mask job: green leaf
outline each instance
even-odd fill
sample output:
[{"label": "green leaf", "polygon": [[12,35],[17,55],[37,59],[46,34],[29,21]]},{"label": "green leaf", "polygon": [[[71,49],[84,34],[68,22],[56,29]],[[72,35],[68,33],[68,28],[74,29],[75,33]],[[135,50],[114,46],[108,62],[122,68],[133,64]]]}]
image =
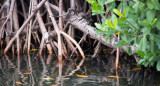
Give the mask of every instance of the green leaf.
[{"label": "green leaf", "polygon": [[131,27],[129,25],[124,22],[120,22],[119,21],[118,26],[122,28],[126,28]]},{"label": "green leaf", "polygon": [[152,56],[149,58],[149,62],[152,62],[154,60],[155,56]]},{"label": "green leaf", "polygon": [[107,35],[111,35],[117,32],[115,31],[117,30],[111,29],[107,31],[106,32]]},{"label": "green leaf", "polygon": [[132,55],[131,47],[127,46],[127,49],[126,50],[129,55]]},{"label": "green leaf", "polygon": [[110,22],[107,18],[106,23],[109,27],[114,28],[114,27],[111,22]]},{"label": "green leaf", "polygon": [[139,5],[139,1],[138,1],[134,4],[133,9],[134,7],[136,13],[138,10]]},{"label": "green leaf", "polygon": [[150,35],[150,39],[153,40],[154,40],[154,34],[151,33]]},{"label": "green leaf", "polygon": [[152,3],[154,8],[157,10],[160,10],[160,5],[158,0],[151,0]]},{"label": "green leaf", "polygon": [[111,36],[109,35],[108,34],[105,38],[106,43],[108,43],[110,39]]},{"label": "green leaf", "polygon": [[132,29],[133,30],[135,30],[132,32],[136,32],[134,31],[139,29],[139,28],[137,20],[136,19],[138,18],[133,18],[135,17],[131,18],[128,18],[127,21]]},{"label": "green leaf", "polygon": [[153,25],[157,20],[157,18],[155,18],[152,23],[151,25]]},{"label": "green leaf", "polygon": [[149,9],[153,9],[153,5],[152,4],[148,2],[147,5]]},{"label": "green leaf", "polygon": [[104,4],[108,4],[114,2],[116,0],[108,0],[104,2],[106,3]]},{"label": "green leaf", "polygon": [[141,51],[145,52],[147,47],[147,40],[146,36],[143,36],[142,40],[140,42],[139,46]]},{"label": "green leaf", "polygon": [[142,65],[145,61],[145,59],[140,59],[138,62],[139,65]]},{"label": "green leaf", "polygon": [[157,25],[157,29],[160,30],[160,21],[158,21]]},{"label": "green leaf", "polygon": [[127,44],[130,44],[134,39],[135,38],[131,36],[127,36],[127,41],[126,39]]},{"label": "green leaf", "polygon": [[126,41],[120,40],[120,42],[119,40],[115,46],[116,48],[119,47],[120,47],[126,44]]},{"label": "green leaf", "polygon": [[148,25],[142,21],[138,20],[138,24],[141,26],[146,27]]},{"label": "green leaf", "polygon": [[147,22],[145,21],[147,20],[143,20],[143,22],[149,26],[149,23]]},{"label": "green leaf", "polygon": [[110,21],[114,23],[115,19],[117,19],[117,18],[116,14],[112,14],[112,17],[109,18],[111,18]]},{"label": "green leaf", "polygon": [[136,53],[142,57],[140,58],[144,58],[145,55],[144,52],[138,51],[137,49]]},{"label": "green leaf", "polygon": [[106,19],[105,18],[101,18],[102,25],[104,25],[106,23]]},{"label": "green leaf", "polygon": [[124,34],[120,34],[121,39],[125,41],[127,41],[127,36]]},{"label": "green leaf", "polygon": [[143,35],[148,35],[150,33],[151,29],[150,27],[144,27],[143,30]]},{"label": "green leaf", "polygon": [[[92,6],[91,8],[92,9],[92,15],[103,14],[103,13],[106,13],[104,12],[104,6],[103,5],[104,5],[104,0],[98,0],[98,2],[96,0],[87,0],[88,3],[90,3]],[[98,3],[99,2],[99,3]]]},{"label": "green leaf", "polygon": [[160,36],[152,33],[150,35],[151,40],[153,40],[158,43],[160,44]]},{"label": "green leaf", "polygon": [[102,14],[105,13],[103,10],[92,10],[92,15]]},{"label": "green leaf", "polygon": [[117,23],[117,19],[115,19],[114,22],[114,27],[115,27]]},{"label": "green leaf", "polygon": [[126,16],[128,11],[128,9],[125,9],[124,12],[124,16]]},{"label": "green leaf", "polygon": [[100,30],[96,30],[95,33],[98,34],[104,34],[105,32]]},{"label": "green leaf", "polygon": [[95,26],[99,29],[101,30],[103,28],[101,24],[99,23],[95,23]]},{"label": "green leaf", "polygon": [[146,5],[144,3],[140,2],[139,3],[139,9],[143,10],[143,7]]},{"label": "green leaf", "polygon": [[105,5],[104,4],[104,0],[98,0],[98,2],[100,5],[101,6]]},{"label": "green leaf", "polygon": [[[151,61],[150,63],[150,67],[153,66],[154,66],[155,61]],[[154,56],[153,58],[155,58]]]},{"label": "green leaf", "polygon": [[146,14],[147,20],[147,22],[151,24],[151,23],[155,17],[155,12],[151,10],[148,10]]},{"label": "green leaf", "polygon": [[118,19],[119,23],[121,21],[126,21],[128,19],[126,17],[122,17]]},{"label": "green leaf", "polygon": [[127,28],[131,26],[127,23],[126,18],[123,17],[117,20],[119,21],[117,23],[119,24],[116,24],[120,27],[125,28]]},{"label": "green leaf", "polygon": [[154,52],[155,46],[154,45],[154,41],[152,40],[150,40],[150,50],[153,54]]},{"label": "green leaf", "polygon": [[85,0],[89,3],[90,3],[94,0]]},{"label": "green leaf", "polygon": [[150,62],[146,61],[145,62],[143,65],[146,67],[150,64],[148,63]]},{"label": "green leaf", "polygon": [[123,15],[119,10],[115,9],[112,11],[119,16],[123,17]]},{"label": "green leaf", "polygon": [[114,3],[109,3],[109,9],[111,12],[114,8],[115,9],[116,4]]},{"label": "green leaf", "polygon": [[158,71],[160,71],[160,59],[157,63],[157,67],[156,65]]}]

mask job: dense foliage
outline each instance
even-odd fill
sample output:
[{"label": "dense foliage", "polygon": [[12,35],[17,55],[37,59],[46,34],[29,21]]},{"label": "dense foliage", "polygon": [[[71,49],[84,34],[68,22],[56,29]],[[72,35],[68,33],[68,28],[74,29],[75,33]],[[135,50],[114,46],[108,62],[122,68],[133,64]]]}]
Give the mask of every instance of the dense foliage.
[{"label": "dense foliage", "polygon": [[[101,23],[95,23],[95,26],[99,29],[95,32],[98,34],[106,34],[106,42],[108,42],[114,33],[115,34],[119,34],[121,39],[118,42],[115,46],[116,47],[120,47],[126,45],[127,47],[127,53],[130,55],[137,53],[140,57],[138,64],[141,65],[148,66],[150,67],[156,64],[157,64],[157,70],[159,70],[160,71],[160,25],[160,4],[158,0],[88,0],[86,1],[92,5],[92,15],[100,15],[101,17]],[[135,47],[136,51],[132,52],[130,45]]]}]

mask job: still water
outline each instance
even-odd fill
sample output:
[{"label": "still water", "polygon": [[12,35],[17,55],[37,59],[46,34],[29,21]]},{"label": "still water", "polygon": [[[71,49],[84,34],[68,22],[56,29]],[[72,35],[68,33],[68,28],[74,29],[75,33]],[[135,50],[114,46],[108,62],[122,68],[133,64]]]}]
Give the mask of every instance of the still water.
[{"label": "still water", "polygon": [[98,60],[92,59],[84,59],[86,60],[81,59],[81,57],[74,58],[63,61],[63,64],[58,64],[58,61],[55,55],[45,55],[41,56],[37,54],[31,54],[29,55],[24,55],[17,57],[19,56],[6,55],[0,56],[0,86],[159,86],[160,84],[160,75],[148,69],[135,68],[129,65],[133,63],[127,64],[129,63],[122,62],[120,62],[124,64],[120,64],[119,71],[116,73],[114,70],[114,63],[115,57],[111,56],[102,57]]}]

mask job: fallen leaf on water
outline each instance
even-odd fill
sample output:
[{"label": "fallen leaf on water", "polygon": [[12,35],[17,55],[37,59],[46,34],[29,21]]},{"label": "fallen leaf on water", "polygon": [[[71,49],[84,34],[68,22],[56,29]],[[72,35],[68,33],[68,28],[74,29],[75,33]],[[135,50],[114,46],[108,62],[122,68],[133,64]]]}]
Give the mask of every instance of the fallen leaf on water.
[{"label": "fallen leaf on water", "polygon": [[89,76],[83,75],[81,75],[75,74],[79,77],[87,78]]},{"label": "fallen leaf on water", "polygon": [[49,85],[52,86],[57,86],[53,84],[54,85]]},{"label": "fallen leaf on water", "polygon": [[107,76],[107,77],[114,78],[123,78],[125,77],[121,77],[112,75],[111,76]]},{"label": "fallen leaf on water", "polygon": [[37,51],[39,49],[32,49],[29,51]]},{"label": "fallen leaf on water", "polygon": [[52,78],[43,78],[41,79],[50,80],[55,80]]},{"label": "fallen leaf on water", "polygon": [[30,73],[23,73],[26,74],[32,74]]},{"label": "fallen leaf on water", "polygon": [[33,52],[39,50],[37,49],[33,49],[29,50],[29,52]]},{"label": "fallen leaf on water", "polygon": [[16,84],[23,84],[20,82],[16,82]]},{"label": "fallen leaf on water", "polygon": [[46,84],[50,84],[52,82],[45,82]]},{"label": "fallen leaf on water", "polygon": [[142,68],[133,68],[132,71],[140,70]]}]

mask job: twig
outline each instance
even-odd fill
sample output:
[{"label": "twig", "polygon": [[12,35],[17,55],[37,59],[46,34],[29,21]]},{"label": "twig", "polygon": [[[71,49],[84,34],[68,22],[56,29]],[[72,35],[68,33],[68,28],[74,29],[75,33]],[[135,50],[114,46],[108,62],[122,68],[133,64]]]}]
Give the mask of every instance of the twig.
[{"label": "twig", "polygon": [[[59,16],[62,15],[62,9],[63,5],[62,7],[62,1],[64,0],[59,0]],[[62,29],[63,29],[63,22],[62,17],[59,17],[59,28]]]},{"label": "twig", "polygon": [[[119,48],[118,46],[116,54],[116,67],[115,68],[117,72],[118,68],[119,58],[119,53],[120,55],[119,51],[120,53]],[[118,33],[118,42],[120,39],[120,35]]]},{"label": "twig", "polygon": [[[69,35],[73,38],[75,37],[75,32],[74,28],[70,25],[69,31]],[[75,0],[70,0],[70,5],[71,9],[73,9],[74,11],[75,7]],[[74,14],[72,11],[71,14]]]},{"label": "twig", "polygon": [[[41,16],[40,11],[38,11],[36,15],[38,23],[39,23],[40,27],[43,37],[44,37],[45,33],[47,32],[48,33],[44,24],[43,20]],[[47,47],[50,54],[54,53],[52,52],[52,48],[50,44],[47,44]],[[35,5],[37,5],[37,0],[35,0]],[[41,54],[41,53],[40,52],[40,54]]]},{"label": "twig", "polygon": [[91,58],[94,58],[96,56],[99,49],[101,43],[99,41],[98,43],[94,50],[95,50],[95,51]]},{"label": "twig", "polygon": [[[31,19],[30,23],[29,21],[28,35],[28,40],[27,45],[28,43],[27,50],[28,55],[30,51],[31,35],[31,32],[33,20]],[[34,3],[32,2],[34,1],[30,1],[29,16],[33,10]],[[26,14],[24,12],[25,9],[24,8],[24,2],[21,0],[21,4],[22,2],[23,4],[22,3],[23,12],[26,20]]]},{"label": "twig", "polygon": [[0,15],[2,11],[10,5],[9,1],[11,0],[7,0],[3,5],[0,10]]},{"label": "twig", "polygon": [[[15,2],[14,12],[13,10],[13,14],[14,18],[13,16],[13,22],[15,30],[18,31],[19,27],[18,15],[17,10],[17,4]],[[20,37],[18,35],[17,40],[17,53],[19,56],[21,48]]]},{"label": "twig", "polygon": [[41,42],[39,49],[39,54],[42,54],[43,47],[44,45],[44,40],[45,42],[44,37],[42,37]]},{"label": "twig", "polygon": [[[62,1],[64,0],[59,0],[59,15],[62,15],[62,9],[63,5],[62,7]],[[63,29],[63,24],[62,17],[59,17],[59,30],[62,29]],[[62,49],[64,42],[63,44],[63,40],[61,40],[61,36],[59,35],[58,39],[59,37],[58,44]],[[62,57],[60,53],[60,56],[58,58],[60,63],[62,63]],[[61,48],[59,52],[59,53],[62,52]],[[64,50],[64,49],[63,48],[63,50]]]},{"label": "twig", "polygon": [[49,14],[54,27],[58,37],[58,58],[60,58],[59,62],[60,61],[63,61],[61,60],[62,56],[62,49],[61,42],[61,38],[59,30],[60,30],[58,26],[54,17],[53,18],[53,14],[49,5],[48,1],[46,1],[45,4],[45,6]]},{"label": "twig", "polygon": [[[84,39],[87,35],[86,33],[81,39],[78,44],[80,45],[80,44]],[[71,54],[70,57],[71,58],[78,47],[74,48],[74,49]]]},{"label": "twig", "polygon": [[[27,19],[27,15],[24,4],[24,0],[19,0],[21,1],[22,9],[24,16],[25,21]],[[32,2],[31,0],[30,2]]]},{"label": "twig", "polygon": [[68,38],[76,45],[80,52],[83,58],[86,58],[83,52],[83,51],[79,45],[74,39],[64,32],[62,31],[59,32]]},{"label": "twig", "polygon": [[[118,68],[119,60],[120,48],[118,46],[116,54],[116,65],[115,69],[117,72]],[[120,39],[120,34],[118,34],[118,42]],[[121,11],[120,9],[121,13],[123,9],[123,6],[121,6]]]},{"label": "twig", "polygon": [[0,19],[0,21],[4,20],[8,17],[4,17]]}]

